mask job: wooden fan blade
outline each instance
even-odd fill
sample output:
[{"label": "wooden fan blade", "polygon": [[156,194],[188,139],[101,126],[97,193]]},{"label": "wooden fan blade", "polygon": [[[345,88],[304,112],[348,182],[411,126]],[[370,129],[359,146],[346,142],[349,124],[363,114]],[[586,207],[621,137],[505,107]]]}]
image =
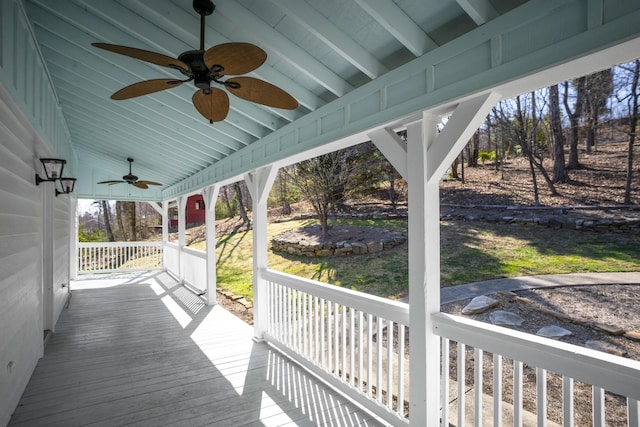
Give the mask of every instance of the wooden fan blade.
[{"label": "wooden fan blade", "polygon": [[141,183],[147,185],[152,185],[161,186],[162,184],[155,182],[151,181],[141,180],[142,181],[137,181],[137,183]]},{"label": "wooden fan blade", "polygon": [[148,187],[145,183],[138,181],[139,182],[132,183],[132,185],[138,188],[144,189],[148,189]]},{"label": "wooden fan blade", "polygon": [[117,180],[110,180],[108,181],[104,181],[96,183],[99,184],[107,184],[111,185],[119,183],[123,183],[127,181]]},{"label": "wooden fan blade", "polygon": [[206,94],[204,90],[199,90],[193,95],[192,100],[195,107],[210,123],[222,121],[226,118],[229,110],[229,99],[227,94],[223,90],[216,88],[210,88],[210,93]]},{"label": "wooden fan blade", "polygon": [[140,96],[149,94],[179,86],[183,83],[181,80],[169,79],[155,79],[151,80],[148,80],[136,83],[123,88],[116,92],[111,97],[111,99],[118,100],[124,100],[134,98]]},{"label": "wooden fan blade", "polygon": [[203,58],[205,63],[210,70],[214,65],[219,65],[225,68],[218,74],[223,75],[238,75],[247,73],[253,71],[265,62],[267,55],[265,51],[255,45],[248,43],[225,43],[211,47],[205,52]]},{"label": "wooden fan blade", "polygon": [[186,72],[190,70],[189,66],[185,63],[181,61],[162,54],[145,50],[125,46],[102,43],[92,43],[93,46],[127,56],[147,62],[166,67],[177,69]]},{"label": "wooden fan blade", "polygon": [[239,85],[239,88],[232,88],[236,85],[226,85],[227,90],[237,96],[246,100],[268,106],[285,109],[296,109],[298,106],[298,101],[285,91],[274,85],[265,81],[250,77],[238,77],[229,79],[225,83],[233,83]]}]

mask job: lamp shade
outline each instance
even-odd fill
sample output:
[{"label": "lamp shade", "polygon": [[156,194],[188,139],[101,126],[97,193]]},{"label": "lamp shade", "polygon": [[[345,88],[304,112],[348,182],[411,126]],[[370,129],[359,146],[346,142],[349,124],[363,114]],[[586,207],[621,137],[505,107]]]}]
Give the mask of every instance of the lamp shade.
[{"label": "lamp shade", "polygon": [[39,160],[42,162],[46,177],[47,180],[54,180],[59,179],[62,175],[63,170],[67,160],[62,159],[48,158],[43,158]]},{"label": "lamp shade", "polygon": [[62,190],[61,192],[67,194],[73,192],[76,180],[76,178],[72,178],[64,177],[59,179]]}]

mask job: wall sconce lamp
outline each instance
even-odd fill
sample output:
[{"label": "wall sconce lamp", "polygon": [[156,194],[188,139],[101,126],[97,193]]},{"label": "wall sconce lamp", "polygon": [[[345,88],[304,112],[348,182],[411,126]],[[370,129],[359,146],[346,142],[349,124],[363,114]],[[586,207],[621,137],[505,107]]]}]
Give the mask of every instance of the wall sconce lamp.
[{"label": "wall sconce lamp", "polygon": [[62,191],[60,191],[56,188],[55,193],[56,191],[56,197],[60,194],[68,194],[72,192],[73,192],[76,180],[76,178],[72,178],[64,177],[58,180],[60,184]]},{"label": "wall sconce lamp", "polygon": [[62,173],[67,160],[62,159],[48,158],[42,158],[40,160],[43,166],[46,178],[42,178],[36,172],[35,179],[36,185],[40,185],[41,182],[54,182],[54,187],[59,181],[62,192],[55,188],[56,197],[59,194],[68,194],[73,191],[75,184],[76,178],[68,178],[62,177]]}]

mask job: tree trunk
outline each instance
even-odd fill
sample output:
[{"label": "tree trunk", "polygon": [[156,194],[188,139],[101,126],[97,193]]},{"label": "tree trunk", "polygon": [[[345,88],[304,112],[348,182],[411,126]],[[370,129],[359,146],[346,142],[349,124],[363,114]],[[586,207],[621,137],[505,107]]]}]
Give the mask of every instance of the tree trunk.
[{"label": "tree trunk", "polygon": [[554,183],[565,182],[569,179],[567,173],[565,166],[564,147],[564,135],[562,131],[562,123],[560,114],[559,97],[559,92],[557,84],[550,87],[550,123],[552,132],[554,153],[553,180]]},{"label": "tree trunk", "polygon": [[578,158],[579,128],[579,121],[582,114],[585,85],[586,79],[584,76],[576,80],[577,85],[576,86],[577,96],[574,111],[572,112],[568,102],[568,82],[564,82],[564,92],[563,101],[565,109],[570,121],[570,139],[569,144],[570,148],[569,157],[567,168],[571,170],[575,170],[581,168]]},{"label": "tree trunk", "polygon": [[631,99],[632,105],[630,117],[630,123],[629,138],[627,160],[627,168],[624,199],[624,204],[631,204],[631,186],[633,174],[633,149],[635,141],[638,119],[639,101],[638,84],[640,72],[640,60],[636,60],[633,74],[631,90]]},{"label": "tree trunk", "polygon": [[225,205],[227,209],[227,218],[231,218],[236,215],[235,214],[233,209],[231,205],[230,198],[227,185],[221,187],[222,193],[222,198]]},{"label": "tree trunk", "polygon": [[458,168],[458,166],[460,162],[460,155],[454,159],[454,160],[451,166],[451,178],[457,180],[459,179]]},{"label": "tree trunk", "polygon": [[106,200],[101,200],[101,204],[103,212],[106,232],[107,233],[107,237],[109,242],[115,242],[115,238],[111,226],[111,220],[110,209],[108,204]]},{"label": "tree trunk", "polygon": [[241,219],[245,225],[250,224],[250,223],[245,206],[243,191],[239,182],[234,182],[234,188],[236,192],[236,200],[237,198]]},{"label": "tree trunk", "polygon": [[479,148],[480,134],[479,128],[473,135],[469,144],[468,145],[469,150],[468,163],[468,167],[478,167]]},{"label": "tree trunk", "polygon": [[136,218],[136,202],[129,201],[124,203],[125,215],[127,231],[127,234],[129,238],[129,241],[137,241]]},{"label": "tree trunk", "polygon": [[125,202],[117,201],[116,202],[115,208],[116,212],[116,217],[119,231],[121,236],[121,240],[124,241],[128,241],[126,230],[123,219],[124,215],[123,210],[124,210],[123,203]]}]

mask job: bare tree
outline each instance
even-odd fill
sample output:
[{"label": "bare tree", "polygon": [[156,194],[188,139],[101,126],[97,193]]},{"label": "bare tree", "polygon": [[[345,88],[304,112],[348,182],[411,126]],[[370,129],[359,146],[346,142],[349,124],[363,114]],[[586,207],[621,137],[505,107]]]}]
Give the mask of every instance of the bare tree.
[{"label": "bare tree", "polygon": [[634,149],[639,116],[638,118],[640,99],[640,94],[638,89],[640,76],[640,60],[636,60],[632,63],[620,66],[620,68],[627,71],[631,77],[631,86],[628,93],[619,100],[626,100],[628,104],[629,118],[629,137],[627,155],[627,166],[624,199],[623,204],[632,204],[631,194],[632,190],[631,186],[633,177],[633,167]]},{"label": "bare tree", "polygon": [[107,236],[109,242],[114,242],[115,240],[114,234],[111,225],[111,221],[110,206],[106,200],[101,200],[100,203],[102,208]]},{"label": "bare tree", "polygon": [[613,91],[613,70],[609,68],[586,76],[585,91],[586,115],[587,132],[586,145],[586,152],[590,154],[593,147],[594,149],[596,142],[596,135],[601,115],[607,111],[607,101]]},{"label": "bare tree", "polygon": [[236,193],[236,197],[241,218],[244,224],[247,225],[251,223],[248,217],[247,212],[245,205],[245,199],[243,191],[241,182],[237,181],[234,184],[234,189]]},{"label": "bare tree", "polygon": [[326,238],[329,234],[328,218],[336,203],[343,203],[339,197],[343,194],[353,168],[345,158],[345,150],[341,150],[296,163],[292,169],[285,170],[306,199],[311,203],[320,223],[322,234]]},{"label": "bare tree", "polygon": [[564,146],[565,139],[562,128],[562,122],[560,112],[558,85],[552,85],[549,94],[550,100],[549,104],[550,114],[550,124],[553,141],[553,154],[554,158],[553,175],[553,183],[564,182],[568,181],[568,176],[565,165]]},{"label": "bare tree", "polygon": [[573,82],[576,92],[576,100],[574,105],[574,109],[572,112],[569,103],[569,82],[564,82],[564,92],[563,101],[566,112],[570,122],[570,135],[569,144],[570,148],[569,155],[569,160],[567,168],[571,170],[581,169],[578,157],[579,127],[579,122],[582,115],[586,77],[580,77]]}]

